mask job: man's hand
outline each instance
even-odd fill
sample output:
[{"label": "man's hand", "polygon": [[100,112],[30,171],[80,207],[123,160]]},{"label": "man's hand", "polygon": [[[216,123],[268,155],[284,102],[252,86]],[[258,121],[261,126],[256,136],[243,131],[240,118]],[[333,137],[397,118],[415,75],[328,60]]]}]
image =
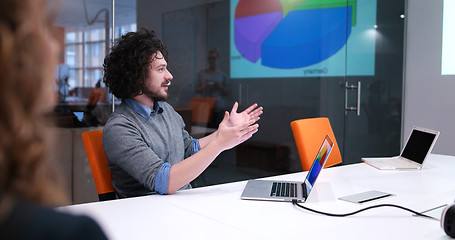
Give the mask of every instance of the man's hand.
[{"label": "man's hand", "polygon": [[223,119],[219,126],[214,139],[215,145],[222,148],[222,151],[232,148],[242,143],[252,137],[252,135],[258,131],[259,124],[254,124],[254,120],[250,120],[234,126],[230,126],[229,122],[230,114],[226,111]]},{"label": "man's hand", "polygon": [[228,126],[236,126],[241,125],[247,122],[254,121],[251,123],[254,123],[260,119],[260,117],[259,117],[263,112],[263,108],[262,107],[258,107],[258,104],[254,104],[249,107],[242,112],[241,113],[237,113],[238,107],[238,102],[235,102],[231,111],[229,115],[229,119]]}]

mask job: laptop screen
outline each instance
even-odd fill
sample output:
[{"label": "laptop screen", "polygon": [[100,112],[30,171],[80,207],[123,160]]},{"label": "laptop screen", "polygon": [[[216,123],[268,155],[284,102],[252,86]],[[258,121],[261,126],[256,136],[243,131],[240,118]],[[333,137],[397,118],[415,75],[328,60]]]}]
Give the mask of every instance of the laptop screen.
[{"label": "laptop screen", "polygon": [[82,121],[84,114],[84,112],[77,112],[73,111],[74,115],[76,116],[79,121]]},{"label": "laptop screen", "polygon": [[431,150],[437,137],[439,132],[435,131],[427,131],[417,128],[413,128],[408,140],[402,152],[401,157],[414,161],[420,164],[422,164],[427,155]]},{"label": "laptop screen", "polygon": [[318,176],[325,164],[332,149],[334,145],[333,141],[328,137],[330,136],[326,136],[318,153],[313,163],[311,168],[306,177],[305,182],[306,195],[304,196],[308,196]]}]

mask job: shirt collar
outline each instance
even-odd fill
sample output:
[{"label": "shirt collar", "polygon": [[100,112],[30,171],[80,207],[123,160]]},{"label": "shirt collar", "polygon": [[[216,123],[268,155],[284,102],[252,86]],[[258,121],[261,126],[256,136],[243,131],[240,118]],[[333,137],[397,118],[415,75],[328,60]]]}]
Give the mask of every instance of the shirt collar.
[{"label": "shirt collar", "polygon": [[154,104],[154,109],[152,109],[132,99],[128,98],[123,100],[128,106],[147,120],[150,118],[151,114],[156,113],[161,113],[163,112],[163,108],[160,105],[158,101],[155,101]]}]

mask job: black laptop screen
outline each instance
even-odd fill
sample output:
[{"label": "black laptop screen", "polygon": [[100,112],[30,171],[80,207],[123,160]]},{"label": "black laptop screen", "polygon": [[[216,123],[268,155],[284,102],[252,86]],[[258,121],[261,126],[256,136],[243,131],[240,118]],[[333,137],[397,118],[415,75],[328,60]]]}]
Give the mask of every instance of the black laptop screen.
[{"label": "black laptop screen", "polygon": [[422,164],[427,154],[432,146],[437,134],[421,131],[417,129],[413,129],[408,141],[401,155],[403,157],[416,162]]}]

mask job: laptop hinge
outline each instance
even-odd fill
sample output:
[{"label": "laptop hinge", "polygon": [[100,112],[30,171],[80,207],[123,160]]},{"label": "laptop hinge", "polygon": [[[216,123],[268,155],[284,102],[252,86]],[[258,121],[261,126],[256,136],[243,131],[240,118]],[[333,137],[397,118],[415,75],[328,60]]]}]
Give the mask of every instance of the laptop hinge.
[{"label": "laptop hinge", "polygon": [[305,182],[301,184],[302,186],[302,195],[304,198],[305,200],[307,197],[306,185]]}]

